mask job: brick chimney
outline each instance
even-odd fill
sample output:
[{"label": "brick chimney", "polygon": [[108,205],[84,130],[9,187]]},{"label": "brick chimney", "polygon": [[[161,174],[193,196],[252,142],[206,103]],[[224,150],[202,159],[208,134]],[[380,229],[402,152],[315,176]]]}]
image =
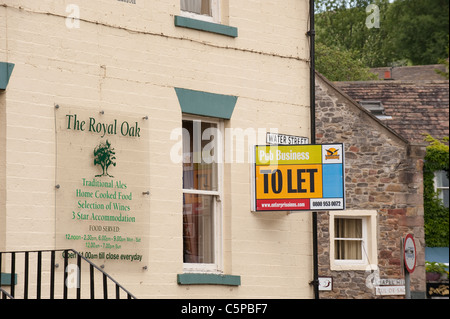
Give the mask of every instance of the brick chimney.
[{"label": "brick chimney", "polygon": [[384,72],[384,78],[385,80],[389,80],[393,79],[391,77],[391,70],[388,70]]},{"label": "brick chimney", "polygon": [[384,80],[393,80],[392,74],[393,72],[393,68],[391,68],[389,69],[384,72]]}]

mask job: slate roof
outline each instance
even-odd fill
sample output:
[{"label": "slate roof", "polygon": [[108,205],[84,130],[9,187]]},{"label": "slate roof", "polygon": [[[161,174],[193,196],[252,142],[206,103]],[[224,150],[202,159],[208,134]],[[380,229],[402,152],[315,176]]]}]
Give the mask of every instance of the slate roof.
[{"label": "slate roof", "polygon": [[385,79],[385,73],[386,71],[390,72],[391,79],[396,80],[408,81],[431,80],[444,80],[445,78],[441,75],[436,72],[437,69],[443,72],[447,71],[446,65],[440,64],[435,64],[433,65],[404,66],[396,67],[385,67],[373,68],[369,71],[376,74],[380,80]]},{"label": "slate roof", "polygon": [[345,93],[358,103],[362,101],[380,101],[385,108],[387,119],[382,119],[382,122],[412,143],[416,143],[420,144],[424,143],[424,134],[429,134],[436,138],[441,138],[449,135],[449,80],[417,81],[405,81],[387,80],[385,81],[343,82],[334,82],[334,85]]}]

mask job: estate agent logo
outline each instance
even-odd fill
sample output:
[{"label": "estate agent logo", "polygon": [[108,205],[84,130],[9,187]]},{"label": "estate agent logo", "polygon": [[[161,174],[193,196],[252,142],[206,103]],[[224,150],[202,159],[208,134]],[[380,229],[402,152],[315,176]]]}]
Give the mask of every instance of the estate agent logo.
[{"label": "estate agent logo", "polygon": [[327,154],[325,156],[326,160],[335,159],[339,160],[340,156],[339,153],[339,149],[333,148],[333,147],[326,150]]},{"label": "estate agent logo", "polygon": [[95,176],[96,177],[108,176],[112,178],[115,177],[108,174],[108,169],[111,165],[116,166],[116,162],[114,160],[116,159],[115,154],[114,148],[111,147],[111,143],[107,140],[106,139],[106,143],[100,142],[100,143],[94,150],[94,154],[95,158],[94,161],[94,165],[100,165],[102,169],[103,173]]}]

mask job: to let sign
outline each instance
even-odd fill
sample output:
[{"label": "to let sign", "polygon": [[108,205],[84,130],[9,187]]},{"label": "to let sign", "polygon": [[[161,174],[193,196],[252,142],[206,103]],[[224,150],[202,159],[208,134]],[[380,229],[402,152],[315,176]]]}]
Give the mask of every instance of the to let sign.
[{"label": "to let sign", "polygon": [[343,144],[326,144],[322,145],[297,145],[255,146],[254,211],[320,211],[341,210],[345,209],[344,188],[344,171]]}]

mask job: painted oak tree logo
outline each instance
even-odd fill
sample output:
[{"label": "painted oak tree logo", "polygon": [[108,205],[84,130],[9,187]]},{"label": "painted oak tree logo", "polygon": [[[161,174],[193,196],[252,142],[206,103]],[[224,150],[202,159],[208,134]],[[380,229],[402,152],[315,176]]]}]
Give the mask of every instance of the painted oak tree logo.
[{"label": "painted oak tree logo", "polygon": [[115,177],[108,174],[108,169],[111,165],[116,166],[116,162],[114,160],[116,159],[115,154],[114,148],[111,147],[111,143],[107,140],[106,139],[106,143],[101,142],[94,150],[94,154],[95,158],[94,161],[94,165],[100,165],[102,169],[103,173],[98,175],[96,175],[96,177],[100,177],[104,176]]}]

